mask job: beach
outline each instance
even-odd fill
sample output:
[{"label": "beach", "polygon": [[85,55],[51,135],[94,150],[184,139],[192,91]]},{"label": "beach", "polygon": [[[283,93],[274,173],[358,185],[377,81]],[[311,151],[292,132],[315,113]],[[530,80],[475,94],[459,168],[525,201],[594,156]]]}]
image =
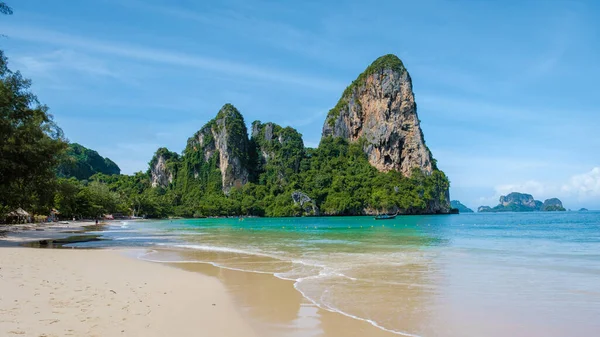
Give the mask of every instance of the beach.
[{"label": "beach", "polygon": [[224,286],[215,278],[154,263],[145,262],[124,255],[122,251],[103,250],[42,249],[24,248],[0,248],[0,336],[33,336],[37,337],[76,336],[256,336],[252,328],[242,317]]},{"label": "beach", "polygon": [[[222,336],[300,337],[485,336],[578,336],[597,335],[600,325],[595,318],[600,312],[597,278],[600,268],[597,257],[599,211],[576,214],[489,214],[401,217],[383,223],[367,217],[219,219],[179,219],[155,221],[114,221],[103,226],[79,228],[62,228],[8,232],[0,242],[0,318],[0,336]],[[51,249],[19,247],[19,242],[37,240],[31,247],[55,247]]]}]

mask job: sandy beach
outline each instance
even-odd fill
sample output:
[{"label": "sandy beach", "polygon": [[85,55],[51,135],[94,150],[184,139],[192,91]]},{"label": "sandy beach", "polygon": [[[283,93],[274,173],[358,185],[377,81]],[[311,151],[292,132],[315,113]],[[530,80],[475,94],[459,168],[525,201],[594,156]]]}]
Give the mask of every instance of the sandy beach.
[{"label": "sandy beach", "polygon": [[141,261],[123,255],[123,251],[103,250],[37,249],[24,248],[0,248],[0,336],[33,336],[37,337],[76,336],[255,336],[254,331],[237,310],[225,287],[215,278],[158,264]]}]

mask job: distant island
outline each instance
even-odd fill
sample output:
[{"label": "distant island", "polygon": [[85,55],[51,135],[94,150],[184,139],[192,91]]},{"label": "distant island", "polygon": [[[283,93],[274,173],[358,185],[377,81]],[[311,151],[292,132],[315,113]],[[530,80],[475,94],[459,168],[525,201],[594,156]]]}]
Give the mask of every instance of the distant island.
[{"label": "distant island", "polygon": [[451,206],[453,209],[457,209],[459,212],[460,213],[473,213],[473,210],[469,208],[457,200],[452,200],[451,202]]},{"label": "distant island", "polygon": [[532,195],[518,192],[513,192],[505,196],[501,196],[499,199],[500,204],[494,207],[486,206],[480,206],[477,211],[480,212],[522,212],[545,211],[566,211],[561,202],[558,198],[553,198],[547,199],[543,202],[534,199]]},{"label": "distant island", "polygon": [[579,208],[579,212],[584,212],[589,210],[585,208],[581,208],[580,210]]}]

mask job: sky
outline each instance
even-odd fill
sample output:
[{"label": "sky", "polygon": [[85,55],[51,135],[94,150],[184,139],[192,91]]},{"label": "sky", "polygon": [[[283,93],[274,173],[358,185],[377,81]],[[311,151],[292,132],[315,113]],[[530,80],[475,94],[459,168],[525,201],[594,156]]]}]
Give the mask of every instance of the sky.
[{"label": "sky", "polygon": [[279,1],[107,0],[85,1],[4,0],[14,9],[14,15],[0,17],[0,46],[9,58],[9,66],[33,81],[32,89],[50,110],[70,141],[80,143],[115,161],[125,174],[146,170],[153,153],[161,146],[181,153],[188,138],[214,116],[225,102],[235,104],[249,125],[254,119],[297,128],[307,146],[317,147],[327,112],[334,106],[345,88],[377,57],[391,52],[401,58],[411,75],[421,123],[427,144],[451,183],[451,197],[471,207],[498,204],[498,197],[513,191],[529,193],[539,200],[558,196],[567,208],[600,209],[600,94],[597,80],[600,76],[600,3],[596,1],[357,1]]}]

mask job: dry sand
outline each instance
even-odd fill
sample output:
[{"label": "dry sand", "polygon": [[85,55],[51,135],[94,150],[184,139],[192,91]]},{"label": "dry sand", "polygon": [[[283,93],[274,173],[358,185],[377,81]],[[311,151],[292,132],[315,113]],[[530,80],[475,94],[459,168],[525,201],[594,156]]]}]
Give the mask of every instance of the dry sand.
[{"label": "dry sand", "polygon": [[68,336],[255,336],[253,328],[240,314],[224,285],[216,278],[124,256],[122,252],[107,250],[88,250],[9,248],[0,248],[0,336],[33,336],[37,337]]}]

